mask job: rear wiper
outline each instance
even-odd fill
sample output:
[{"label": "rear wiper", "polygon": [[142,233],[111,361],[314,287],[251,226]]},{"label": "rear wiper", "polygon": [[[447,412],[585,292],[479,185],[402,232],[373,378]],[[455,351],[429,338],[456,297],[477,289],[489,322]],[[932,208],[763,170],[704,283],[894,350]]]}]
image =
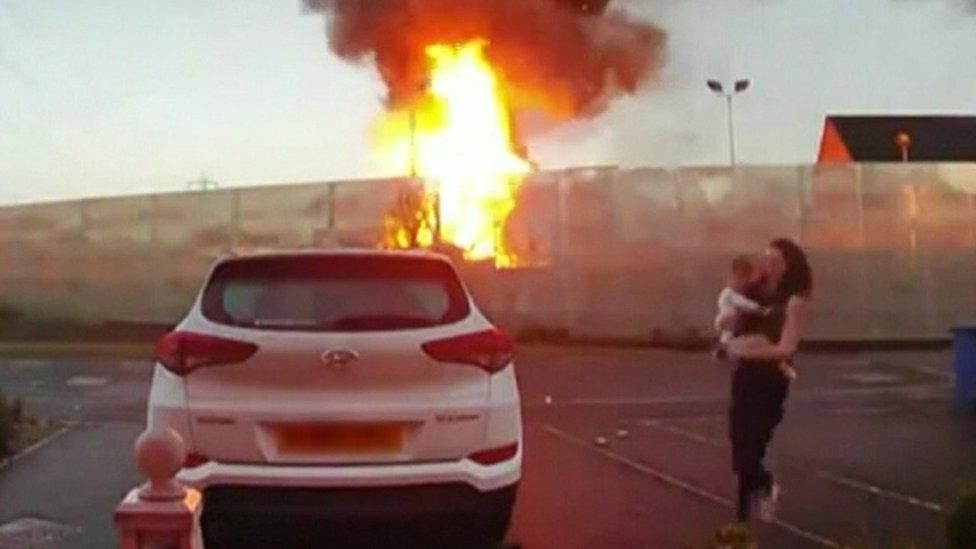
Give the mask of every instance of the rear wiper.
[{"label": "rear wiper", "polygon": [[435,321],[425,317],[402,315],[404,316],[386,315],[363,315],[359,316],[348,316],[339,318],[330,324],[335,329],[385,329],[419,327],[425,327],[435,325]]},{"label": "rear wiper", "polygon": [[254,326],[260,328],[320,328],[325,327],[323,323],[312,320],[300,319],[255,319],[250,323]]}]

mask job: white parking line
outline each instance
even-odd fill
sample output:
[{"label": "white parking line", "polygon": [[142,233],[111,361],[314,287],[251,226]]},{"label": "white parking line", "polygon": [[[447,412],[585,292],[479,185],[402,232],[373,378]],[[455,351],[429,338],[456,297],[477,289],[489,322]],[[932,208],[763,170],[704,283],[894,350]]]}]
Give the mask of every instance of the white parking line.
[{"label": "white parking line", "polygon": [[928,366],[916,365],[909,365],[904,367],[914,372],[934,377],[951,382],[954,378],[953,372],[946,369]]},{"label": "white parking line", "polygon": [[682,480],[621,455],[602,447],[593,447],[585,441],[550,425],[544,425],[545,430],[551,434],[566,441],[588,448],[613,460],[627,465],[660,481],[717,504],[729,508],[734,508],[733,503],[728,499],[705,490]]},{"label": "white parking line", "polygon": [[655,420],[642,420],[638,423],[647,427],[652,427],[702,444],[721,449],[726,449],[727,445],[715,439],[690,430],[682,429],[663,422],[664,421],[653,419]]},{"label": "white parking line", "polygon": [[100,387],[106,385],[109,381],[107,377],[84,376],[75,376],[66,380],[65,385],[69,387],[83,388]]},{"label": "white parking line", "polygon": [[[940,391],[950,390],[952,386],[947,383],[926,383],[928,384],[877,387],[871,386],[836,389],[799,391],[791,396],[791,401],[809,403],[813,403],[834,398],[844,399],[855,396],[900,396],[914,398],[924,397]],[[605,398],[579,397],[562,399],[554,395],[549,397],[546,405],[559,406],[601,407],[682,404],[713,404],[727,402],[728,395],[722,394],[711,396],[662,397],[611,397]],[[540,401],[531,401],[530,405],[535,406],[542,405]]]},{"label": "white parking line", "polygon": [[[942,505],[915,497],[879,487],[866,482],[839,475],[820,469],[809,469],[780,461],[781,465],[791,470],[809,474],[832,483],[852,489],[865,492],[877,497],[881,497],[937,513],[945,513]],[[639,424],[661,430],[692,441],[719,449],[728,449],[728,444],[693,431],[674,426],[659,420],[641,420]]]},{"label": "white parking line", "polygon": [[[611,460],[629,467],[673,487],[731,510],[734,506],[731,500],[700,487],[617,453],[606,448],[593,446],[586,441],[548,424],[543,427],[548,433],[568,443],[590,450]],[[772,523],[785,531],[803,539],[824,547],[839,548],[840,544],[826,537],[808,531],[787,522],[777,519]]]},{"label": "white parking line", "polygon": [[632,398],[622,397],[600,398],[570,398],[563,400],[557,397],[550,397],[545,403],[549,405],[578,406],[611,406],[644,405],[691,404],[705,404],[723,402],[727,398],[724,394],[710,397],[706,396],[670,397],[657,397],[653,398],[641,397]]}]

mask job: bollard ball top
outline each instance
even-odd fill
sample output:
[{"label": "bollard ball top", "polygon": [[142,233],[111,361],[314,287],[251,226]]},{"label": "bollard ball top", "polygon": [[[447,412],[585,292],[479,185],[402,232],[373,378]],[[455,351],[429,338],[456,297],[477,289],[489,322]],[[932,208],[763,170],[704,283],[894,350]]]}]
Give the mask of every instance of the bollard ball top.
[{"label": "bollard ball top", "polygon": [[142,433],[135,442],[135,455],[138,469],[151,481],[159,481],[173,478],[179,472],[186,457],[186,449],[182,437],[174,430],[170,428],[163,429],[151,429]]}]

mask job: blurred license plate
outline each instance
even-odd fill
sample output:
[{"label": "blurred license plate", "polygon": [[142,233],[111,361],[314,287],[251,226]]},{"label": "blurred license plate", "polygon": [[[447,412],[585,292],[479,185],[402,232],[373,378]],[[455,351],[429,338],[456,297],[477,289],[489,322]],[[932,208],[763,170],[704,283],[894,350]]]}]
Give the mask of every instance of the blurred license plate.
[{"label": "blurred license plate", "polygon": [[277,425],[274,430],[278,448],[281,453],[306,454],[329,453],[352,454],[398,452],[402,450],[403,438],[403,426],[398,424],[358,424],[356,425]]}]

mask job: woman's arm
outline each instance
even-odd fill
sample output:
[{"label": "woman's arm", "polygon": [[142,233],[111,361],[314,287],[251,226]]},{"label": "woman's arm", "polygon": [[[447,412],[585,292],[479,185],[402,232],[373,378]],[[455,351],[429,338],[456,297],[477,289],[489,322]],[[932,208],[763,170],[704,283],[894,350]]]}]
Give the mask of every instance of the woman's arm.
[{"label": "woman's arm", "polygon": [[806,326],[807,306],[806,300],[793,296],[787,304],[786,315],[780,341],[774,344],[766,338],[761,336],[751,336],[736,338],[729,342],[728,351],[731,356],[739,358],[756,359],[782,360],[789,359],[796,351]]}]

